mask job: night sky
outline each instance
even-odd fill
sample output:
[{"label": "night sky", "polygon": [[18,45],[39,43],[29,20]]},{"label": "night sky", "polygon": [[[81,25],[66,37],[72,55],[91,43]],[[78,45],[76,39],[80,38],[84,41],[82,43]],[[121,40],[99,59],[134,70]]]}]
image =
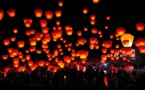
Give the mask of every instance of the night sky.
[{"label": "night sky", "polygon": [[[132,0],[134,1],[126,0],[100,0],[100,2],[96,4],[93,3],[92,0],[2,0],[4,1],[0,1],[0,10],[4,10],[4,16],[2,20],[0,22],[0,44],[1,48],[0,51],[0,55],[7,54],[8,54],[7,49],[7,48],[11,47],[17,49],[18,49],[23,52],[23,53],[25,57],[25,49],[27,49],[30,47],[29,42],[29,38],[34,36],[33,35],[29,36],[26,36],[25,33],[26,30],[35,29],[37,34],[37,32],[42,32],[41,27],[38,20],[45,19],[48,21],[47,27],[51,28],[50,29],[49,32],[51,35],[53,25],[54,26],[56,26],[55,22],[56,20],[60,20],[60,24],[63,28],[63,38],[67,40],[67,43],[72,41],[72,48],[76,50],[77,51],[81,49],[86,50],[90,51],[89,52],[88,58],[99,58],[101,54],[102,54],[100,49],[98,50],[90,50],[89,47],[89,38],[92,37],[96,37],[99,42],[100,48],[102,48],[102,41],[106,40],[110,40],[109,37],[110,34],[115,34],[116,28],[119,27],[125,27],[126,29],[126,33],[129,33],[135,36],[134,41],[138,38],[143,37],[145,36],[145,30],[140,32],[136,30],[136,23],[141,22],[145,22],[145,1],[143,0]],[[49,20],[45,18],[45,14],[44,12],[47,10],[53,11],[58,10],[62,10],[62,16],[58,18],[57,19],[54,14],[53,19]],[[56,46],[59,42],[63,47],[64,55],[71,55],[63,45],[63,43],[59,40],[55,42],[54,43],[52,39],[49,44],[50,53],[51,52],[53,52],[58,47]],[[3,43],[3,39],[8,38],[12,37],[10,36],[16,36],[17,38],[15,42],[11,42],[9,46],[4,46]],[[43,51],[42,54],[39,55],[35,53],[29,53],[32,55],[32,59],[35,60],[36,59],[47,60],[46,55]],[[69,25],[73,27],[73,32],[72,36],[67,36],[65,32],[64,27],[64,26]],[[85,38],[87,39],[87,43],[83,46],[76,47],[75,44],[79,38]],[[32,18],[33,22],[30,28],[26,28],[23,21],[24,18]],[[92,34],[91,32],[91,28],[97,28],[97,29],[102,31],[103,35],[103,38],[99,38],[97,34]],[[16,16],[12,18],[8,16],[9,15],[5,12],[9,9],[15,9],[16,11]],[[43,11],[42,17],[40,18],[36,18],[34,12],[35,9],[42,9]],[[96,24],[91,26],[90,21],[90,15],[95,13],[96,17]],[[18,48],[16,42],[20,40],[24,40],[25,42],[25,47],[21,49]],[[113,41],[113,45],[112,48],[115,48],[115,44],[120,44],[121,47],[123,47],[120,40],[116,41],[114,37]],[[89,10],[87,14],[83,14],[83,10],[84,8],[88,8]],[[42,49],[41,46],[41,42],[38,42],[36,48],[38,49]],[[58,5],[58,1],[63,1],[63,7],[59,7]],[[77,36],[77,31],[79,30],[83,32],[82,36]],[[13,33],[13,28],[18,28],[18,33],[16,34]],[[9,60],[5,61],[4,62],[1,58],[1,63],[8,63],[11,59],[10,57]],[[88,27],[88,31],[84,33],[83,29],[84,27]],[[107,15],[111,16],[111,20],[106,20]],[[109,29],[105,30],[104,26],[109,25]],[[58,58],[62,59],[62,56],[58,56]],[[134,43],[132,47],[135,47]]]}]

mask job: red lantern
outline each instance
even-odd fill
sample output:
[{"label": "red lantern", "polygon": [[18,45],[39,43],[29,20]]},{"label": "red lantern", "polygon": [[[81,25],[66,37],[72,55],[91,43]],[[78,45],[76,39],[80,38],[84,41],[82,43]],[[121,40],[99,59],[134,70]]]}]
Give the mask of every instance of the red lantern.
[{"label": "red lantern", "polygon": [[77,31],[77,35],[80,36],[82,36],[82,31]]},{"label": "red lantern", "polygon": [[8,58],[8,56],[9,55],[6,54],[2,55],[2,59],[5,60],[9,59]]},{"label": "red lantern", "polygon": [[24,21],[25,27],[27,28],[31,27],[31,25],[33,21],[31,18],[25,18]]},{"label": "red lantern", "polygon": [[62,11],[60,10],[56,10],[55,13],[56,17],[61,17],[62,13]]},{"label": "red lantern", "polygon": [[81,60],[82,59],[86,59],[89,53],[89,51],[84,50],[80,50],[78,52]]},{"label": "red lantern", "polygon": [[93,3],[96,4],[100,2],[100,0],[92,0]]},{"label": "red lantern", "polygon": [[63,6],[63,1],[58,1],[58,6],[61,7]]},{"label": "red lantern", "polygon": [[116,34],[120,36],[124,34],[125,34],[126,30],[124,27],[120,27],[116,28]]},{"label": "red lantern", "polygon": [[42,9],[35,9],[35,16],[38,18],[42,17],[42,12],[43,14]]},{"label": "red lantern", "polygon": [[96,18],[96,15],[92,14],[91,16],[90,14],[90,19],[93,20],[97,19]]},{"label": "red lantern", "polygon": [[47,20],[43,19],[42,18],[39,22],[41,27],[46,27],[47,25]]},{"label": "red lantern", "polygon": [[101,49],[102,53],[107,53],[107,49],[105,48],[103,48]]},{"label": "red lantern", "polygon": [[140,52],[141,53],[145,53],[145,46],[138,46],[138,48]]},{"label": "red lantern", "polygon": [[3,44],[6,46],[10,45],[10,40],[8,39],[3,39]]},{"label": "red lantern", "polygon": [[97,34],[97,28],[92,28],[91,30],[92,34]]},{"label": "red lantern", "polygon": [[39,67],[43,67],[45,65],[45,61],[41,60],[40,60],[37,62]]},{"label": "red lantern", "polygon": [[42,27],[42,33],[47,34],[49,30],[49,27]]},{"label": "red lantern", "polygon": [[83,11],[84,14],[87,14],[89,10],[87,9],[89,8],[84,8]]},{"label": "red lantern", "polygon": [[18,40],[17,45],[19,48],[23,48],[25,44],[25,42],[23,41],[19,41]]},{"label": "red lantern", "polygon": [[18,33],[18,28],[14,28],[13,31],[13,33]]},{"label": "red lantern", "polygon": [[112,46],[112,40],[107,40],[103,42],[102,45],[103,47],[107,48],[111,48]]},{"label": "red lantern", "polygon": [[0,20],[2,20],[4,15],[4,10],[0,10]]},{"label": "red lantern", "polygon": [[138,22],[140,23],[136,23],[136,27],[137,31],[143,31],[145,27],[145,23],[143,22]]},{"label": "red lantern", "polygon": [[9,9],[8,8],[7,13],[10,17],[15,17],[16,14],[15,9]]},{"label": "red lantern", "polygon": [[53,12],[51,11],[45,11],[46,20],[47,19],[52,19],[53,17]]}]

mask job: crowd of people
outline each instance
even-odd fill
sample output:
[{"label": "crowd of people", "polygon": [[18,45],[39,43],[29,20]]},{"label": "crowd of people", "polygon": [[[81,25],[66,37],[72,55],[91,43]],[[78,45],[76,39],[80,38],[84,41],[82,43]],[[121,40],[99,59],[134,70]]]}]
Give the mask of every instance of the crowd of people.
[{"label": "crowd of people", "polygon": [[[78,70],[78,68],[74,66],[72,67],[67,66],[63,68],[58,69],[55,73],[50,71],[45,67],[39,67],[37,68],[33,71],[27,71],[27,70],[23,72],[9,71],[7,74],[7,76],[4,76],[3,73],[0,73],[0,85],[2,86],[6,86],[25,87],[39,87],[37,86],[44,87],[95,87],[114,88],[125,88],[144,87],[145,83],[145,70],[143,69],[137,69],[135,68],[131,70],[127,70],[122,67],[113,66],[113,65],[106,67],[108,66],[97,66],[93,64],[88,64],[90,65],[87,65],[85,70],[82,69]],[[111,69],[115,67],[118,69]]]}]

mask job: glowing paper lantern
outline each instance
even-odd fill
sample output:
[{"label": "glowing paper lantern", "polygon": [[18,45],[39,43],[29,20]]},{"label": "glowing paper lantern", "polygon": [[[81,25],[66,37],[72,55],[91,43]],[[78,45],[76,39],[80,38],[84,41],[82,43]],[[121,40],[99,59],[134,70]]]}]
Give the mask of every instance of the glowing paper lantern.
[{"label": "glowing paper lantern", "polygon": [[120,38],[122,43],[124,47],[131,47],[133,43],[134,37],[133,35],[127,33],[127,34],[122,35]]},{"label": "glowing paper lantern", "polygon": [[56,10],[55,13],[56,17],[61,17],[62,13],[62,11],[60,10]]},{"label": "glowing paper lantern", "polygon": [[103,47],[107,48],[111,48],[112,46],[112,40],[107,40],[103,42],[102,45]]},{"label": "glowing paper lantern", "polygon": [[92,0],[93,3],[96,4],[100,2],[100,0]]},{"label": "glowing paper lantern", "polygon": [[139,46],[145,46],[145,38],[139,38],[135,41],[135,45],[138,47]]},{"label": "glowing paper lantern", "polygon": [[80,50],[78,52],[81,60],[82,59],[86,59],[89,53],[89,51],[85,50]]},{"label": "glowing paper lantern", "polygon": [[141,22],[137,23],[136,22],[136,27],[137,31],[143,31],[145,27],[145,23]]},{"label": "glowing paper lantern", "polygon": [[145,46],[138,46],[139,52],[141,53],[145,53]]},{"label": "glowing paper lantern", "polygon": [[3,54],[5,55],[2,55],[2,59],[5,60],[7,60],[9,56],[7,54]]},{"label": "glowing paper lantern", "polygon": [[25,42],[23,41],[19,41],[18,40],[17,45],[19,48],[23,48],[25,44]]},{"label": "glowing paper lantern", "polygon": [[13,33],[16,33],[14,34],[18,33],[18,28],[14,28],[13,31]]},{"label": "glowing paper lantern", "polygon": [[124,34],[125,34],[126,30],[124,27],[120,27],[116,28],[116,34],[120,36]]},{"label": "glowing paper lantern", "polygon": [[10,40],[8,39],[3,39],[3,44],[6,46],[10,45]]},{"label": "glowing paper lantern", "polygon": [[58,1],[58,6],[61,7],[63,6],[63,1]]},{"label": "glowing paper lantern", "polygon": [[39,67],[43,67],[45,65],[45,61],[43,60],[39,60],[37,63]]},{"label": "glowing paper lantern", "polygon": [[53,17],[53,12],[51,11],[45,11],[46,20],[47,19],[52,19]]},{"label": "glowing paper lantern", "polygon": [[42,17],[42,12],[43,14],[42,9],[35,9],[35,11],[34,12],[36,17],[38,18]]},{"label": "glowing paper lantern", "polygon": [[31,18],[26,18],[23,20],[26,28],[32,27],[31,26],[31,25],[33,21]]},{"label": "glowing paper lantern", "polygon": [[0,20],[2,20],[4,15],[4,10],[0,10]]},{"label": "glowing paper lantern", "polygon": [[8,8],[7,13],[10,17],[15,17],[16,14],[15,9],[9,9]]},{"label": "glowing paper lantern", "polygon": [[89,10],[87,9],[89,8],[84,8],[83,11],[84,14],[87,14]]},{"label": "glowing paper lantern", "polygon": [[42,18],[39,22],[41,27],[46,27],[47,25],[47,20],[43,19]]}]

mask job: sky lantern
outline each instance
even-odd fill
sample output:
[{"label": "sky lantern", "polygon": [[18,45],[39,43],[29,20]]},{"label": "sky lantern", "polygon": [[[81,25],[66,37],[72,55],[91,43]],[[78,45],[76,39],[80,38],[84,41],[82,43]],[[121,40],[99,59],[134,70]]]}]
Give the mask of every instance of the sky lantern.
[{"label": "sky lantern", "polygon": [[95,47],[95,49],[99,49],[100,46],[97,44],[93,47]]},{"label": "sky lantern", "polygon": [[31,29],[29,30],[31,35],[34,35],[36,31],[34,30],[36,29]]},{"label": "sky lantern", "polygon": [[30,68],[33,72],[38,66],[37,64],[33,64],[35,65],[30,66]]},{"label": "sky lantern", "polygon": [[47,34],[49,30],[49,27],[42,27],[42,33]]},{"label": "sky lantern", "polygon": [[107,48],[103,48],[101,49],[102,53],[107,53]]},{"label": "sky lantern", "polygon": [[91,44],[95,44],[97,40],[97,38],[95,37],[90,37],[89,40]]},{"label": "sky lantern", "polygon": [[136,44],[134,45],[138,47],[139,46],[145,46],[145,38],[138,38],[134,43]]},{"label": "sky lantern", "polygon": [[81,60],[82,59],[86,59],[89,53],[89,51],[85,50],[80,50],[78,52]]},{"label": "sky lantern", "polygon": [[66,63],[70,63],[71,62],[71,58],[68,56],[63,56],[63,58]]},{"label": "sky lantern", "polygon": [[47,25],[47,20],[43,19],[39,20],[39,22],[41,27],[46,27]]},{"label": "sky lantern", "polygon": [[31,25],[33,21],[31,18],[24,18],[24,20],[23,20],[26,28],[32,27],[31,26]]},{"label": "sky lantern", "polygon": [[87,14],[89,10],[87,9],[89,8],[84,8],[83,11],[84,14]]},{"label": "sky lantern", "polygon": [[94,14],[90,15],[90,19],[93,20],[97,19],[96,18],[96,16],[97,15]]},{"label": "sky lantern", "polygon": [[77,31],[77,35],[80,36],[82,36],[82,31]]},{"label": "sky lantern", "polygon": [[132,45],[134,40],[134,36],[131,34],[127,33],[125,34],[120,37],[122,43],[124,47],[132,47]]},{"label": "sky lantern", "polygon": [[125,34],[126,30],[127,29],[123,27],[119,27],[117,28],[116,29],[116,34],[120,36],[124,34]]},{"label": "sky lantern", "polygon": [[18,28],[14,28],[13,31],[13,33],[16,33],[14,34],[18,33]]},{"label": "sky lantern", "polygon": [[120,50],[119,49],[115,49],[114,52],[114,53],[117,57],[120,53]]},{"label": "sky lantern", "polygon": [[94,49],[95,45],[94,43],[90,43],[89,47],[92,51]]},{"label": "sky lantern", "polygon": [[104,27],[106,30],[110,28],[108,27],[110,26],[106,25]]},{"label": "sky lantern", "polygon": [[10,40],[8,39],[3,39],[3,44],[6,46],[10,45]]},{"label": "sky lantern", "polygon": [[19,48],[23,48],[25,44],[25,42],[21,40],[22,41],[19,41],[18,40],[17,45]]},{"label": "sky lantern", "polygon": [[35,12],[35,17],[38,18],[42,17],[42,13],[43,13],[42,9],[35,9],[34,14]]},{"label": "sky lantern", "polygon": [[43,60],[39,60],[37,63],[39,67],[43,67],[45,65],[45,61]]},{"label": "sky lantern", "polygon": [[46,20],[47,19],[52,19],[53,17],[53,12],[51,11],[45,11]]},{"label": "sky lantern", "polygon": [[16,37],[15,36],[11,36],[10,39],[13,43],[16,39]]},{"label": "sky lantern", "polygon": [[9,56],[7,54],[3,54],[2,57],[3,60],[7,60]]},{"label": "sky lantern", "polygon": [[84,27],[83,29],[84,31],[88,31],[88,27]]},{"label": "sky lantern", "polygon": [[28,53],[25,57],[28,62],[31,58],[31,55],[29,54]]},{"label": "sky lantern", "polygon": [[115,50],[116,49],[110,49],[110,53],[113,54]]},{"label": "sky lantern", "polygon": [[36,49],[36,53],[39,54],[43,53],[42,52],[42,50],[40,49]]},{"label": "sky lantern", "polygon": [[136,23],[136,30],[139,31],[143,31],[145,27],[145,23],[143,22],[140,22]]},{"label": "sky lantern", "polygon": [[62,11],[60,10],[56,10],[55,13],[56,17],[61,17],[62,13]]},{"label": "sky lantern", "polygon": [[18,69],[19,72],[24,72],[26,70],[26,66],[19,66]]},{"label": "sky lantern", "polygon": [[111,34],[110,36],[109,34],[110,39],[113,39],[114,37],[115,36]]},{"label": "sky lantern", "polygon": [[92,34],[97,34],[97,28],[91,28],[91,30]]},{"label": "sky lantern", "polygon": [[7,48],[8,53],[11,53],[13,49],[14,48]]},{"label": "sky lantern", "polygon": [[140,53],[145,53],[145,46],[138,46],[138,49]]},{"label": "sky lantern", "polygon": [[37,42],[38,41],[34,38],[30,38],[29,40],[30,46],[36,46]]},{"label": "sky lantern", "polygon": [[110,20],[111,16],[107,15],[106,18],[106,20]]},{"label": "sky lantern", "polygon": [[121,47],[121,51],[123,55],[130,55],[131,54],[133,49],[131,48],[133,47],[123,47],[122,49]]},{"label": "sky lantern", "polygon": [[120,48],[120,44],[116,44],[115,47],[115,48],[119,49],[117,48]]},{"label": "sky lantern", "polygon": [[13,58],[13,64],[18,64],[19,62],[19,58]]},{"label": "sky lantern", "polygon": [[97,24],[96,23],[96,20],[90,20],[90,24],[93,25]]},{"label": "sky lantern", "polygon": [[0,20],[2,20],[4,15],[4,10],[0,10]]},{"label": "sky lantern", "polygon": [[101,57],[102,60],[107,60],[107,55],[106,54],[102,54]]},{"label": "sky lantern", "polygon": [[58,1],[58,6],[61,7],[63,6],[63,1]]},{"label": "sky lantern", "polygon": [[100,0],[92,0],[93,3],[96,4],[100,2]]},{"label": "sky lantern", "polygon": [[32,52],[34,52],[36,49],[36,47],[34,46],[30,47],[29,46],[29,51]]},{"label": "sky lantern", "polygon": [[60,21],[58,20],[57,19],[55,23],[57,24],[55,25],[60,25]]},{"label": "sky lantern", "polygon": [[61,30],[56,30],[51,33],[51,34],[53,38],[54,41],[56,38],[56,40],[61,37],[62,37],[63,31]]},{"label": "sky lantern", "polygon": [[103,47],[107,48],[111,48],[112,46],[112,40],[107,40],[103,42],[102,45]]},{"label": "sky lantern", "polygon": [[25,58],[21,58],[21,61],[24,62],[27,60]]},{"label": "sky lantern", "polygon": [[10,18],[11,17],[15,17],[16,14],[15,9],[9,9],[6,11]]}]

